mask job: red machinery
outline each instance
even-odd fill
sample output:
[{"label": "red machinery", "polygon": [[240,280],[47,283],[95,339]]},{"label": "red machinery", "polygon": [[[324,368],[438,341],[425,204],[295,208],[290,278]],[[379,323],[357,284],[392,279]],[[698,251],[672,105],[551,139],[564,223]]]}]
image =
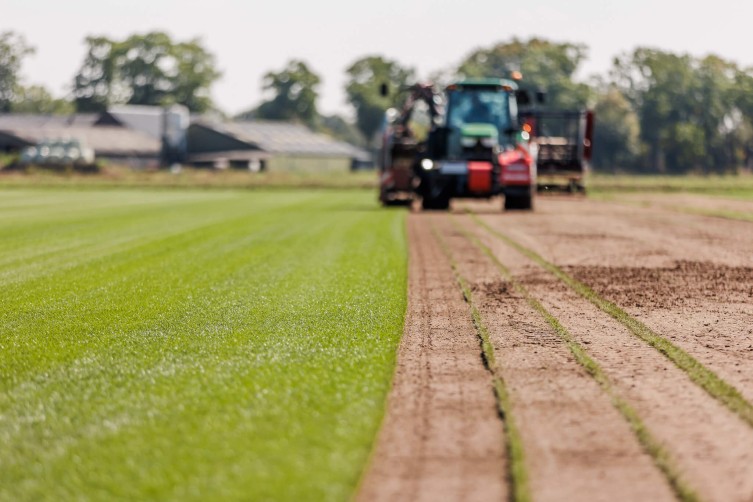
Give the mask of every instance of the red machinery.
[{"label": "red machinery", "polygon": [[[502,79],[474,79],[451,84],[442,95],[431,84],[418,84],[411,87],[407,101],[401,112],[388,111],[380,161],[380,200],[384,205],[410,202],[417,195],[421,198],[423,209],[447,209],[453,197],[487,198],[503,194],[505,209],[532,209],[537,184],[538,153],[553,154],[554,159],[546,158],[547,169],[556,164],[562,152],[573,153],[583,171],[590,148],[590,131],[587,127],[574,140],[576,148],[553,149],[546,146],[542,149],[536,142],[534,127],[550,117],[545,112],[518,113],[518,107],[531,104],[527,92],[519,90],[515,82]],[[429,119],[427,139],[418,139],[410,124],[418,103],[424,103]],[[574,165],[569,156],[562,165],[570,170]]]}]

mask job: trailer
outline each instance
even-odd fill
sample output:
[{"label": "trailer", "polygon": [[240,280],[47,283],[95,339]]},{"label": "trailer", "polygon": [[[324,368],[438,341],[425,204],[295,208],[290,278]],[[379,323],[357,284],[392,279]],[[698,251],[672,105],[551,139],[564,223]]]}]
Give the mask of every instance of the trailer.
[{"label": "trailer", "polygon": [[539,192],[557,191],[573,193],[577,192],[584,193],[586,176],[590,169],[594,120],[593,112],[589,110],[558,111],[554,110],[529,110],[521,112],[524,128],[531,136],[531,146],[535,161],[537,173],[537,188]]}]

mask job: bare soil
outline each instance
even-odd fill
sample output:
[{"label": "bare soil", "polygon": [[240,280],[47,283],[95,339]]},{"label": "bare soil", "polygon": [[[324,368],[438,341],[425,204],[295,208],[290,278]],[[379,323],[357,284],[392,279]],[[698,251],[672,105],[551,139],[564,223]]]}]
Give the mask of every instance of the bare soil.
[{"label": "bare soil", "polygon": [[622,201],[634,204],[639,204],[649,208],[653,206],[678,210],[698,211],[719,211],[737,213],[753,213],[753,200],[748,200],[737,198],[729,198],[718,196],[707,196],[695,194],[680,193],[676,194],[642,193],[634,194],[623,194],[616,197],[616,201]]},{"label": "bare soil", "polygon": [[[534,499],[544,501],[579,500],[672,500],[673,496],[667,483],[654,467],[651,459],[643,450],[629,426],[597,384],[575,360],[565,343],[548,324],[508,282],[503,281],[493,263],[474,247],[445,219],[441,233],[448,235],[461,272],[474,288],[474,298],[489,329],[500,369],[509,388],[513,405],[513,414],[520,427],[526,449],[527,465]],[[465,217],[461,219],[461,227],[472,228],[472,223]]]},{"label": "bare soil", "polygon": [[411,214],[408,219],[408,233],[410,241],[408,309],[392,390],[388,400],[387,413],[379,435],[372,463],[361,485],[358,500],[368,501],[505,500],[508,496],[504,435],[493,392],[491,375],[483,365],[479,341],[468,307],[454,278],[450,262],[442,252],[422,214]]},{"label": "bare soil", "polygon": [[650,307],[654,309],[680,309],[692,306],[695,302],[716,302],[720,301],[738,304],[749,304],[753,302],[753,267],[733,267],[707,262],[697,262],[678,259],[673,266],[656,268],[595,266],[575,266],[565,267],[566,271],[581,281],[587,284],[623,307]]},{"label": "bare soil", "polygon": [[[633,407],[653,436],[664,446],[682,480],[704,500],[753,501],[753,428],[690,380],[687,375],[664,356],[541,267],[475,223],[463,210],[450,213],[413,213],[408,217],[411,254],[409,311],[394,384],[382,433],[360,495],[362,500],[382,499],[505,500],[510,491],[502,420],[495,414],[490,375],[481,364],[480,349],[468,307],[431,229],[442,237],[473,290],[473,297],[495,347],[498,369],[511,393],[512,413],[520,430],[533,500],[671,500],[675,497],[666,478],[603,390],[573,357],[563,340],[458,227],[476,236],[573,336],[599,364],[619,395]],[[454,208],[473,209],[485,223],[554,263],[680,347],[753,401],[753,223],[687,213],[659,200],[649,205],[630,205],[575,198],[540,197],[535,212],[500,212],[500,201],[454,203]],[[713,207],[719,200],[695,196],[684,203]]]}]

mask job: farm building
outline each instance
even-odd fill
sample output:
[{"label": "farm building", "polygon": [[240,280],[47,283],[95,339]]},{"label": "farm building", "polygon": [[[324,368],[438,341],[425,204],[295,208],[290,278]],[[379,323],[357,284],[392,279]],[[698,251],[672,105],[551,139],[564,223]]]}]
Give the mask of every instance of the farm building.
[{"label": "farm building", "polygon": [[160,140],[152,137],[143,132],[117,125],[101,125],[97,123],[100,118],[100,114],[77,114],[69,116],[29,115],[6,114],[0,116],[0,151],[7,153],[15,152],[48,139],[76,139],[94,150],[97,158],[138,166],[155,165],[159,163],[162,146]]},{"label": "farm building", "polygon": [[319,172],[345,172],[357,166],[369,165],[372,157],[368,152],[325,135],[315,133],[303,125],[284,122],[260,121],[226,122],[205,117],[189,117],[187,109],[178,106],[168,108],[124,105],[113,107],[102,113],[65,116],[0,114],[0,152],[16,152],[45,140],[60,140],[75,139],[93,149],[97,158],[139,167],[181,162],[200,167],[223,168],[229,167],[256,170]]},{"label": "farm building", "polygon": [[164,112],[163,108],[154,106],[120,105],[116,105],[111,107],[106,111],[98,115],[95,125],[110,125],[124,127],[142,132],[155,139],[161,139],[163,128],[163,118]]},{"label": "farm building", "polygon": [[249,168],[255,170],[318,172],[347,172],[357,164],[370,161],[370,154],[366,151],[344,142],[338,141],[325,135],[315,133],[303,125],[281,122],[255,120],[239,122],[221,122],[199,118],[192,121],[188,129],[187,139],[188,149],[187,162],[196,166]]}]

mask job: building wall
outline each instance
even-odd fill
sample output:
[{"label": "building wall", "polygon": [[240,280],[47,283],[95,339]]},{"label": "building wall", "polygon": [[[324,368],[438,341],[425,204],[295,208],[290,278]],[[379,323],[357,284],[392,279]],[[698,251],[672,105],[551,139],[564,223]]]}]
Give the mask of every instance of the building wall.
[{"label": "building wall", "polygon": [[351,167],[351,159],[346,157],[320,157],[276,154],[266,161],[266,170],[273,172],[319,172],[346,173],[350,171]]}]

